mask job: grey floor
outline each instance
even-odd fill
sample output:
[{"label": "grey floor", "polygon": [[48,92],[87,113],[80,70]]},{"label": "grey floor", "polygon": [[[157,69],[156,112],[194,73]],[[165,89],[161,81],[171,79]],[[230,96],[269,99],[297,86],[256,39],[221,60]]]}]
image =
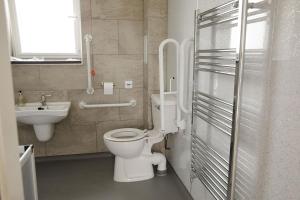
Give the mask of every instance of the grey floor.
[{"label": "grey floor", "polygon": [[191,197],[174,172],[169,166],[168,171],[168,175],[163,177],[156,177],[150,180],[132,183],[117,183],[113,181],[113,172],[114,160],[112,156],[107,156],[103,157],[95,157],[75,159],[59,160],[48,160],[38,161],[36,166],[37,170],[38,187],[39,195],[39,200],[191,200]]}]

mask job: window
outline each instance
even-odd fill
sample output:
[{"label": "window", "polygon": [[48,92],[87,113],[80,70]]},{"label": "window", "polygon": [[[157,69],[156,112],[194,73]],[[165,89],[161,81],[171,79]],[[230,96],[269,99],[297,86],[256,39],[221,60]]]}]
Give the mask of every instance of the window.
[{"label": "window", "polygon": [[80,4],[79,0],[12,0],[12,28],[13,56],[19,59],[36,59],[38,60],[43,59],[47,60],[74,59],[81,59],[81,39],[80,16]]}]

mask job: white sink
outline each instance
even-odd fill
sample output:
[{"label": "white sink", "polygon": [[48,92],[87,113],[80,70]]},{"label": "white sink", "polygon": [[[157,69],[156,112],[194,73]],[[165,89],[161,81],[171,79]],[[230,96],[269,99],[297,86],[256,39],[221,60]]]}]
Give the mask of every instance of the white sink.
[{"label": "white sink", "polygon": [[37,137],[39,141],[45,142],[49,140],[50,140],[53,135],[54,131],[54,124],[59,122],[66,118],[69,112],[71,104],[71,102],[62,102],[48,103],[47,101],[47,106],[41,106],[41,103],[28,103],[23,106],[16,106],[16,115],[17,121],[25,124],[29,124],[34,126],[34,129]]}]

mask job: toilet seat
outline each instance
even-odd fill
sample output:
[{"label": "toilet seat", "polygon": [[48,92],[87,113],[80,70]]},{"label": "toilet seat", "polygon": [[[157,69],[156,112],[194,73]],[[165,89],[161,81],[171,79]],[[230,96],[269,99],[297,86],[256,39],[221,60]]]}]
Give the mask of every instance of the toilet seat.
[{"label": "toilet seat", "polygon": [[116,129],[108,132],[104,134],[104,139],[117,142],[127,142],[139,140],[147,136],[148,132],[143,130],[132,128],[125,128],[121,129]]}]

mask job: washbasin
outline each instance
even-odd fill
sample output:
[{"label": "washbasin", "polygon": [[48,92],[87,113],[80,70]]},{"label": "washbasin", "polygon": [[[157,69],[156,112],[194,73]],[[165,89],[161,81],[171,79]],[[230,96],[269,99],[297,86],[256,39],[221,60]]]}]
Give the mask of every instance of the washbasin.
[{"label": "washbasin", "polygon": [[41,106],[41,103],[27,103],[23,106],[15,106],[16,111],[16,115],[17,121],[26,124],[33,125],[35,133],[39,141],[45,142],[51,139],[54,133],[54,125],[59,122],[66,118],[70,110],[71,102],[57,102],[49,103],[48,101],[46,106]]}]

